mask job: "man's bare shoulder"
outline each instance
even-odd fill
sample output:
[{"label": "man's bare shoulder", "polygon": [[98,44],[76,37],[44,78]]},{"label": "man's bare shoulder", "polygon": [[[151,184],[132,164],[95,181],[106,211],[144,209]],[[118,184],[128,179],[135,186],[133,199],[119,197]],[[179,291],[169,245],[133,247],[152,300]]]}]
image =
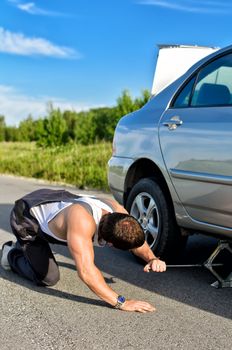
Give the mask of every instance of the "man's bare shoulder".
[{"label": "man's bare shoulder", "polygon": [[89,236],[91,239],[94,234],[96,229],[96,225],[92,215],[90,215],[84,207],[78,204],[72,204],[68,209],[66,213],[67,233],[72,234],[84,235],[85,237]]}]

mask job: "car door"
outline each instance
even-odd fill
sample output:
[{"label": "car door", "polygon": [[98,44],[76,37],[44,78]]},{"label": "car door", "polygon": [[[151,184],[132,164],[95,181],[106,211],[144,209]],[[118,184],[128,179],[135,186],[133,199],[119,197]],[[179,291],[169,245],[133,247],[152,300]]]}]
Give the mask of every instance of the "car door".
[{"label": "car door", "polygon": [[177,95],[170,106],[162,116],[159,127],[160,144],[164,160],[172,182],[181,202],[192,219],[205,223],[231,228],[232,224],[232,108],[231,100],[232,86],[232,54],[228,53],[205,65],[192,77]]}]

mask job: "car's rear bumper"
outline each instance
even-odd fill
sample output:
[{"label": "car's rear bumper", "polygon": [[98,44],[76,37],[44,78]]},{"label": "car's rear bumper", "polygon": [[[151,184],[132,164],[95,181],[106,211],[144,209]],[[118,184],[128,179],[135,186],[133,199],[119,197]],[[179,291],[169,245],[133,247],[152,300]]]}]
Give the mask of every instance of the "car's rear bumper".
[{"label": "car's rear bumper", "polygon": [[112,156],[108,163],[108,183],[111,191],[113,195],[118,202],[123,205],[124,204],[125,180],[128,170],[134,161],[133,159],[124,157],[118,157]]}]

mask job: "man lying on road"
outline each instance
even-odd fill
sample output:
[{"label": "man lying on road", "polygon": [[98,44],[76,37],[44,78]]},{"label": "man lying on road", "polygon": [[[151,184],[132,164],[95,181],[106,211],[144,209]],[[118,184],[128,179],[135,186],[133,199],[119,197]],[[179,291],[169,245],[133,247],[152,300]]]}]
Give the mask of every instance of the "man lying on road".
[{"label": "man lying on road", "polygon": [[74,259],[78,274],[82,281],[100,298],[114,307],[126,311],[148,312],[156,310],[153,306],[145,301],[131,300],[126,300],[123,296],[118,294],[106,284],[102,274],[94,263],[94,254],[93,243],[102,247],[108,245],[124,250],[130,250],[147,263],[144,269],[145,273],[151,271],[162,272],[166,270],[166,263],[158,259],[151,250],[145,240],[144,233],[136,219],[129,215],[125,209],[115,201],[110,199],[102,199],[90,196],[79,196],[64,190],[41,189],[30,193],[15,202],[15,205],[11,213],[10,221],[13,232],[17,239],[16,243],[7,242],[3,245],[1,263],[4,269],[13,271],[23,277],[33,281],[36,285],[50,286],[55,285],[59,279],[59,268],[48,243],[63,244],[67,245]]}]

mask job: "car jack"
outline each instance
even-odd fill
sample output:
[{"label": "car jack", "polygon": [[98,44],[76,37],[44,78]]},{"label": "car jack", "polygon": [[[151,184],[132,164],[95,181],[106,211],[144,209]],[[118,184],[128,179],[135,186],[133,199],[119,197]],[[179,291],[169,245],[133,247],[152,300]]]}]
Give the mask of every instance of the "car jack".
[{"label": "car jack", "polygon": [[225,249],[229,251],[232,255],[232,249],[230,246],[228,241],[224,241],[220,240],[217,247],[204,264],[204,265],[217,279],[218,280],[211,284],[212,287],[219,288],[224,288],[228,287],[231,288],[232,286],[232,272],[230,272],[228,276],[226,278],[222,278],[213,268],[214,265],[213,264],[214,259],[218,256],[219,253]]},{"label": "car jack", "polygon": [[170,267],[176,268],[180,267],[184,268],[189,267],[206,267],[217,279],[218,280],[211,284],[212,287],[219,288],[224,288],[228,287],[231,288],[232,286],[232,272],[224,279],[215,271],[214,267],[223,266],[223,264],[221,263],[213,263],[214,260],[222,250],[226,249],[227,250],[232,254],[232,249],[230,246],[228,241],[224,241],[220,240],[217,247],[206,261],[202,264],[189,264],[183,265],[185,264],[175,265],[167,265],[168,269]]}]

